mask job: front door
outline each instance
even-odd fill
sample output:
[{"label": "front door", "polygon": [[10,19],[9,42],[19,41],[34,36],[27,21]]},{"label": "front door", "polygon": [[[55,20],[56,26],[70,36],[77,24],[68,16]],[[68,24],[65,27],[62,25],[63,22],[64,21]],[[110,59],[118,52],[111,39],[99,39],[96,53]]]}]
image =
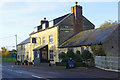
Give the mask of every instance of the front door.
[{"label": "front door", "polygon": [[40,59],[41,61],[39,62],[48,62],[48,49],[49,48],[45,47],[41,49],[40,54]]},{"label": "front door", "polygon": [[42,59],[43,59],[47,60],[47,51],[42,51]]}]

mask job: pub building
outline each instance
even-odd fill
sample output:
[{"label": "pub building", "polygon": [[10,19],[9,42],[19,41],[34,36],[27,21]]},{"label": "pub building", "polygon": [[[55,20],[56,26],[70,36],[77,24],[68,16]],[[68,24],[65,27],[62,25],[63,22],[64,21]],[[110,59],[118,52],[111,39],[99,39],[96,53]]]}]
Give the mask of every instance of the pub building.
[{"label": "pub building", "polygon": [[[39,25],[35,27],[34,26],[34,31],[30,34],[29,49],[29,58],[32,59],[28,61],[33,61],[34,59],[34,64],[37,65],[39,65],[41,63],[48,63],[50,62],[51,64],[55,64],[55,62],[59,62],[60,61],[59,59],[59,55],[62,51],[65,52],[69,49],[65,48],[66,49],[62,48],[62,50],[60,47],[63,43],[79,33],[83,31],[84,31],[88,30],[93,29],[95,28],[94,24],[89,21],[84,15],[83,17],[82,6],[78,5],[78,2],[75,2],[75,6],[71,7],[71,13],[69,13],[54,19],[50,21],[48,21],[45,17],[44,19],[40,21],[40,25]],[[20,55],[19,51],[18,54],[19,55]],[[82,48],[77,49],[80,50],[80,49]],[[24,54],[26,54],[25,52]],[[20,58],[19,59],[20,61]]]}]

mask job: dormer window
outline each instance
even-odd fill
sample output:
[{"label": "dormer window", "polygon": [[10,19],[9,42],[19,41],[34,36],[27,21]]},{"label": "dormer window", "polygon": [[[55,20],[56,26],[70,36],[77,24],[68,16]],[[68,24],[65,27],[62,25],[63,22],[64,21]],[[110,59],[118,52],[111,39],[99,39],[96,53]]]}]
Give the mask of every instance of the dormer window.
[{"label": "dormer window", "polygon": [[46,25],[44,24],[46,23],[42,24],[42,29],[45,29]]}]

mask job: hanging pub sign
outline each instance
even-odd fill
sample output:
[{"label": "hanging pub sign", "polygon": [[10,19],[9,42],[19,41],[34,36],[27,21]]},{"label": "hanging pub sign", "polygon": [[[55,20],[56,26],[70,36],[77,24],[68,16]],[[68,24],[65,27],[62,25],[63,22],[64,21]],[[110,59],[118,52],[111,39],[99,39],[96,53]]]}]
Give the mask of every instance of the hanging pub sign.
[{"label": "hanging pub sign", "polygon": [[36,38],[32,38],[32,43],[36,43]]}]

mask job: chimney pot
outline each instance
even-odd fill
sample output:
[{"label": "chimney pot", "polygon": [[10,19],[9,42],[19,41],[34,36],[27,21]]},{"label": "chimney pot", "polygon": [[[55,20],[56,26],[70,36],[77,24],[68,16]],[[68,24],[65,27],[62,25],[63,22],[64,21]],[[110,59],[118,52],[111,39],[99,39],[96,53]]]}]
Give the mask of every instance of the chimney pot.
[{"label": "chimney pot", "polygon": [[46,20],[46,18],[43,19]]},{"label": "chimney pot", "polygon": [[78,3],[79,2],[75,2],[76,7]]}]

